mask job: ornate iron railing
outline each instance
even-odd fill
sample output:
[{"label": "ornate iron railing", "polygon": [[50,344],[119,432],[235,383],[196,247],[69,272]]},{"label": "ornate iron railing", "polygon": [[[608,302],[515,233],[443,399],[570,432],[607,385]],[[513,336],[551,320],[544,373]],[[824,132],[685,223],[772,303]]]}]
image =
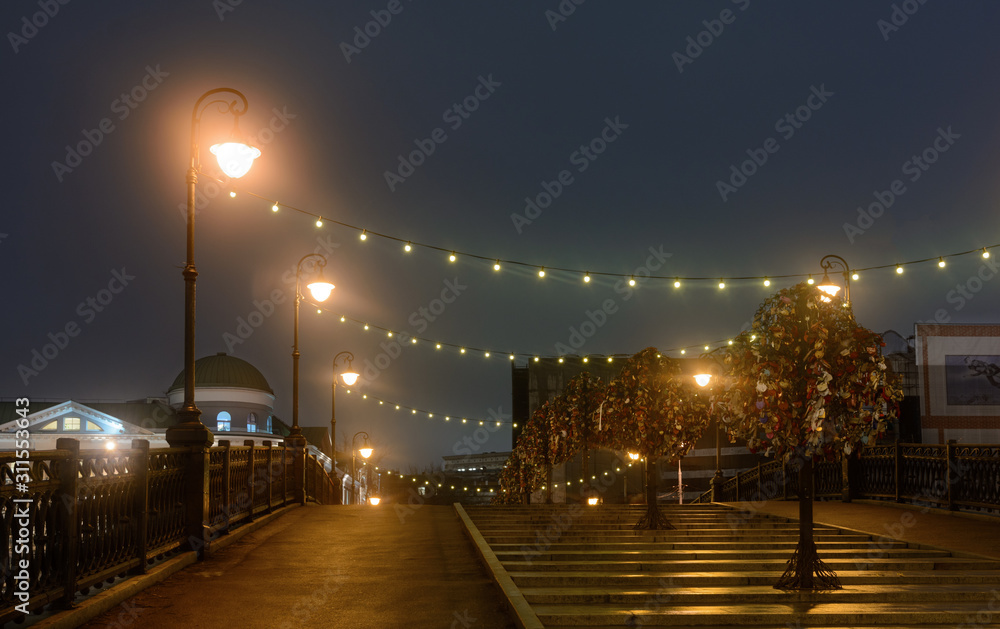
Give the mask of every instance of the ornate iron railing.
[{"label": "ornate iron railing", "polygon": [[[6,541],[0,549],[0,623],[15,620],[52,603],[67,607],[77,595],[131,573],[142,573],[158,558],[183,549],[200,550],[206,543],[191,537],[191,530],[205,529],[208,542],[236,527],[284,505],[309,500],[332,505],[337,485],[314,456],[282,447],[224,444],[201,452],[186,448],[149,449],[148,441],[133,441],[131,449],[82,451],[75,439],[59,439],[57,451],[0,452],[0,529]],[[207,507],[197,523],[189,521],[192,511],[189,491],[198,475],[197,456],[207,458]],[[296,455],[302,476],[296,484]]]},{"label": "ornate iron railing", "polygon": [[[814,497],[825,498],[891,500],[896,502],[935,506],[951,510],[962,510],[1000,512],[1000,445],[967,445],[950,442],[946,444],[912,444],[902,443],[868,446],[848,458],[814,463]],[[787,465],[780,461],[773,461],[739,473],[695,499],[694,503],[752,501],[797,497],[798,474],[794,465]]]}]

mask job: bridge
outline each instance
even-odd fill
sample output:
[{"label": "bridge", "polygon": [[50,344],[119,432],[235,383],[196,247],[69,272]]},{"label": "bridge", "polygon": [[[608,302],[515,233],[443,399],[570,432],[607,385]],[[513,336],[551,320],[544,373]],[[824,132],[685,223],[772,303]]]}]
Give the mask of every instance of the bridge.
[{"label": "bridge", "polygon": [[[1,493],[7,541],[2,596],[4,626],[71,627],[140,627],[215,626],[227,622],[253,627],[503,627],[606,626],[911,627],[1000,626],[1000,523],[993,515],[959,513],[957,509],[995,510],[999,506],[983,499],[1000,484],[995,446],[877,449],[879,482],[865,477],[866,463],[853,470],[852,487],[904,488],[879,502],[859,491],[845,491],[820,472],[834,500],[815,503],[816,536],[821,556],[841,576],[843,591],[785,593],[772,588],[794,546],[796,503],[779,500],[787,490],[774,470],[753,469],[717,489],[719,502],[666,507],[676,531],[634,532],[635,506],[546,505],[482,507],[416,505],[332,506],[334,484],[317,460],[290,448],[251,446],[150,449],[141,442],[118,452],[80,452],[73,440],[64,440],[55,451],[31,453],[27,468],[5,452]],[[913,466],[928,471],[929,487],[913,486]],[[724,496],[741,490],[740,502]]]}]

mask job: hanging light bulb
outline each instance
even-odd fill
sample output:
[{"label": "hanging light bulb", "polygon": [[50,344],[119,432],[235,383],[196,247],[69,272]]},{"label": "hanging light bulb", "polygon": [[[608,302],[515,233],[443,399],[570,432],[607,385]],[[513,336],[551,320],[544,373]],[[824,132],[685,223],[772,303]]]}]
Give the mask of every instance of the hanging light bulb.
[{"label": "hanging light bulb", "polygon": [[589,283],[591,281],[591,277],[589,273],[590,272],[585,272],[585,276],[584,274],[583,280],[585,283]]},{"label": "hanging light bulb", "polygon": [[323,223],[321,219],[317,219],[316,224],[317,227],[322,227]]},{"label": "hanging light bulb", "polygon": [[409,252],[412,250],[411,243],[408,241],[404,246],[404,250],[405,252]]},{"label": "hanging light bulb", "polygon": [[367,239],[367,235],[366,230],[363,230],[359,237],[361,239],[360,240],[364,241]]},{"label": "hanging light bulb", "polygon": [[765,287],[769,287],[771,283],[769,279],[766,277],[765,276],[763,283],[763,284]]},{"label": "hanging light bulb", "polygon": [[278,212],[279,210],[279,205],[276,203],[274,203],[271,208],[272,210],[272,212]]},{"label": "hanging light bulb", "polygon": [[807,283],[808,285],[812,285],[814,284],[814,280],[811,274],[808,276]]},{"label": "hanging light bulb", "polygon": [[541,278],[544,278],[545,276],[545,271],[543,266],[542,268],[540,268],[538,272],[538,276]]},{"label": "hanging light bulb", "polygon": [[726,285],[724,280],[722,279],[721,278],[718,285],[719,289],[724,289]]},{"label": "hanging light bulb", "polygon": [[987,248],[984,247],[983,250],[982,256],[984,259],[988,259],[990,257],[990,253]]},{"label": "hanging light bulb", "polygon": [[455,253],[453,251],[449,256],[449,262],[455,262],[457,258]]},{"label": "hanging light bulb", "polygon": [[940,257],[938,262],[938,266],[943,269],[946,265],[946,263],[943,257]]},{"label": "hanging light bulb", "polygon": [[630,276],[628,283],[629,285],[630,286],[634,287],[636,283],[634,276]]},{"label": "hanging light bulb", "polygon": [[493,269],[494,267],[494,271],[500,271],[501,267],[499,259],[495,262]]},{"label": "hanging light bulb", "polygon": [[681,284],[679,278],[676,278],[673,285],[675,289],[676,288],[680,288]]},{"label": "hanging light bulb", "polygon": [[898,274],[902,274],[904,271],[902,265],[897,265],[896,268],[896,273]]},{"label": "hanging light bulb", "polygon": [[226,175],[232,178],[239,178],[245,175],[250,169],[254,160],[261,156],[261,151],[244,143],[236,141],[231,141],[225,143],[213,145],[209,149],[216,157],[220,167]]}]

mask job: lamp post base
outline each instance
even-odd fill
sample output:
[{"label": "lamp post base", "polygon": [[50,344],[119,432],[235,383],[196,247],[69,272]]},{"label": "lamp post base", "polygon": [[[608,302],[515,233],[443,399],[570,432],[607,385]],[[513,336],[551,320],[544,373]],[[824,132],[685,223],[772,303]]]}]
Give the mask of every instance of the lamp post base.
[{"label": "lamp post base", "polygon": [[[182,421],[166,430],[165,436],[168,443],[171,447],[186,447],[190,446],[211,447],[214,442],[214,435],[197,417],[193,420],[188,419]],[[183,420],[183,412],[180,414]]]},{"label": "lamp post base", "polygon": [[283,439],[284,445],[289,448],[298,448],[305,449],[308,443],[305,437],[301,433],[297,435],[290,434]]}]

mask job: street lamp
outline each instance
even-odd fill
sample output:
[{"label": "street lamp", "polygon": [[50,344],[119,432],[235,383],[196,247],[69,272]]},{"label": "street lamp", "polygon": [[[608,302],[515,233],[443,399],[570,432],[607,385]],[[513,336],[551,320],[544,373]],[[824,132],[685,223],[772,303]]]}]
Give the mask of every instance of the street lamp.
[{"label": "street lamp", "polygon": [[335,469],[336,462],[336,429],[335,402],[337,383],[337,363],[342,358],[347,362],[347,370],[339,374],[344,383],[349,386],[354,385],[360,375],[352,370],[352,364],[354,357],[353,353],[346,350],[335,355],[332,362],[334,374],[332,382],[331,417],[331,440],[333,465]]},{"label": "street lamp", "polygon": [[840,289],[840,286],[832,282],[828,275],[828,271],[836,265],[842,268],[845,285],[845,305],[850,304],[850,269],[847,263],[842,257],[830,254],[822,258],[821,262],[821,266],[824,272],[823,278],[817,288],[830,296],[828,297],[821,297],[823,301],[829,302],[836,296]]},{"label": "street lamp", "polygon": [[[373,449],[370,444],[368,432],[358,431],[352,439],[352,472],[351,476],[352,482],[352,493],[353,503],[357,504],[358,500],[357,493],[356,464],[356,459],[355,452],[360,452],[363,458],[367,459],[371,456]],[[355,445],[357,437],[364,434],[363,446],[359,449],[356,449]]]},{"label": "street lamp", "polygon": [[[715,376],[714,372],[719,372],[718,358],[711,352],[701,355],[701,358],[704,363],[704,371],[693,376],[698,386],[703,388],[708,387]],[[721,485],[724,480],[723,473],[721,469],[721,460],[720,417],[716,413],[716,431],[715,435],[716,457],[716,471],[711,481],[711,485],[713,489],[713,500],[714,502],[715,491]]]},{"label": "street lamp", "polygon": [[319,279],[307,285],[314,299],[321,302],[326,300],[335,287],[323,279],[323,269],[326,264],[326,258],[315,252],[302,257],[296,266],[296,278],[293,323],[293,387],[292,414],[293,424],[288,435],[284,440],[287,446],[295,448],[305,448],[306,440],[302,433],[298,423],[298,414],[299,352],[298,347],[299,307],[302,296],[300,288],[300,282],[302,266],[306,260],[315,259],[319,270]]},{"label": "street lamp", "polygon": [[201,413],[195,403],[195,340],[196,284],[197,272],[194,260],[194,230],[196,186],[201,165],[198,144],[201,114],[211,105],[216,105],[221,114],[233,114],[234,128],[229,142],[211,147],[212,152],[216,154],[220,167],[229,177],[238,178],[247,173],[255,158],[260,156],[260,150],[245,144],[239,136],[238,121],[248,108],[247,98],[240,92],[231,88],[217,88],[204,93],[195,103],[191,117],[190,164],[186,176],[187,198],[186,263],[182,273],[185,282],[184,347],[184,401],[178,413],[178,422],[166,430],[166,439],[171,446],[211,445],[214,439],[212,434],[200,419]]}]

